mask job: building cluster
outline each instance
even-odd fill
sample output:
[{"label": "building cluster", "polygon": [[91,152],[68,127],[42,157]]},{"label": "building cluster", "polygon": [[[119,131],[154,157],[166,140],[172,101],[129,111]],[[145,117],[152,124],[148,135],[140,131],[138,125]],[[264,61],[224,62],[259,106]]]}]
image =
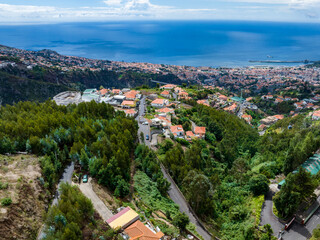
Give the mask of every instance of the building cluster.
[{"label": "building cluster", "polygon": [[115,230],[120,230],[122,238],[126,240],[162,240],[164,237],[164,235],[158,227],[153,225],[150,221],[146,220],[145,223],[141,222],[138,213],[137,213],[129,207],[119,209],[120,211],[109,219],[107,221],[108,225]]},{"label": "building cluster", "polygon": [[142,95],[141,95],[139,91],[128,89],[130,88],[118,89],[106,89],[104,88],[99,90],[95,89],[86,89],[82,94],[79,92],[75,92],[69,91],[60,93],[52,99],[59,105],[77,104],[81,102],[89,102],[94,101],[98,103],[102,103],[103,102],[114,106],[116,110],[124,111],[127,116],[132,117],[136,116],[137,112],[135,108],[138,105]]},{"label": "building cluster", "polygon": [[[183,81],[193,81],[200,84],[204,83],[210,85],[229,87],[233,89],[244,89],[250,91],[258,91],[264,88],[269,89],[273,89],[282,88],[287,90],[301,88],[307,82],[313,86],[318,87],[320,78],[320,68],[311,68],[303,66],[291,67],[266,67],[258,66],[254,67],[232,68],[193,67],[191,66],[181,66],[162,64],[141,63],[90,59],[81,57],[67,56],[61,55],[56,52],[50,50],[30,51],[0,46],[0,56],[6,56],[19,58],[21,62],[31,68],[35,66],[58,67],[63,71],[78,70],[84,70],[89,69],[93,71],[98,71],[102,69],[120,72],[131,70],[139,72],[156,74],[157,73],[165,75],[169,74],[173,74]],[[183,96],[183,92],[179,95]],[[2,63],[0,61],[0,68]]]}]

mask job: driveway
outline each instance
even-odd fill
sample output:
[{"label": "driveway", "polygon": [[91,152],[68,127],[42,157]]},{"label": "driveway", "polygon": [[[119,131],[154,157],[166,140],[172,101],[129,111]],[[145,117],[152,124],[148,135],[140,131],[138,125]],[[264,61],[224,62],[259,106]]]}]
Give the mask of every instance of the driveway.
[{"label": "driveway", "polygon": [[95,209],[99,214],[104,221],[106,221],[113,216],[112,212],[110,211],[102,201],[96,194],[93,190],[91,182],[92,179],[90,177],[87,183],[81,183],[79,186],[80,189],[83,194],[92,201],[93,205]]}]

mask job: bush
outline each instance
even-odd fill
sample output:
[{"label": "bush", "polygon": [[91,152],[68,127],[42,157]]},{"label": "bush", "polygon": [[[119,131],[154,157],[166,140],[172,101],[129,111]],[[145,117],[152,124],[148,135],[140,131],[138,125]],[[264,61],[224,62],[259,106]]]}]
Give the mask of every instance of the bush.
[{"label": "bush", "polygon": [[182,145],[187,146],[191,145],[190,144],[187,140],[181,138],[177,138],[176,141]]},{"label": "bush", "polygon": [[1,201],[2,206],[7,206],[11,205],[12,201],[11,198],[3,198]]},{"label": "bush", "polygon": [[188,216],[184,213],[179,213],[174,217],[173,222],[173,224],[179,228],[179,229],[184,230],[185,230],[187,225],[189,224],[189,220]]},{"label": "bush", "polygon": [[260,174],[252,177],[251,178],[249,181],[248,186],[249,184],[250,191],[252,191],[255,196],[261,195],[262,194],[266,194],[269,190],[269,181],[265,175],[261,174]]},{"label": "bush", "polygon": [[7,189],[8,187],[8,183],[4,183],[0,182],[0,190]]}]

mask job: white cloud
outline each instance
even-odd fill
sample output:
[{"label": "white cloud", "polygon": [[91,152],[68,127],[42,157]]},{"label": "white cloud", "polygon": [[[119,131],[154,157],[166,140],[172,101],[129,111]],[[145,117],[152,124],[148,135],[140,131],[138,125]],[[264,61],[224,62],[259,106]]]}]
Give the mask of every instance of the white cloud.
[{"label": "white cloud", "polygon": [[125,19],[176,19],[197,18],[205,13],[211,15],[214,9],[181,9],[168,6],[156,5],[151,3],[150,0],[104,0],[106,7],[90,7],[68,8],[59,8],[48,6],[15,5],[5,4],[0,4],[0,22],[4,23],[9,22],[37,22],[44,21],[42,22],[59,21],[59,22],[66,21],[91,21]]},{"label": "white cloud", "polygon": [[107,1],[103,1],[106,5],[111,6],[117,6],[121,5],[122,1],[123,0],[105,0]]}]

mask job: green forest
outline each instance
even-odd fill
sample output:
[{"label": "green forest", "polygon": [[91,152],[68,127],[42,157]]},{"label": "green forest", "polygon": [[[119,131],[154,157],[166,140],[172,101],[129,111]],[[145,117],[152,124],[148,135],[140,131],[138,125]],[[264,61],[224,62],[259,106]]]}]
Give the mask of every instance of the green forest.
[{"label": "green forest", "polygon": [[65,166],[73,160],[80,163],[84,171],[88,171],[99,180],[99,182],[114,191],[117,196],[124,196],[128,194],[130,175],[131,156],[133,155],[136,143],[138,125],[133,119],[126,118],[123,112],[117,112],[109,105],[103,103],[99,104],[93,102],[76,105],[71,105],[67,107],[61,106],[57,106],[53,101],[46,101],[45,103],[25,102],[20,102],[12,106],[8,106],[0,108],[0,126],[2,130],[0,133],[0,153],[13,153],[17,151],[25,151],[42,156],[41,161],[41,165],[46,186],[49,191],[53,190]]},{"label": "green forest", "polygon": [[[168,218],[176,219],[178,215],[177,207],[168,197],[167,192],[170,186],[164,178],[159,165],[159,160],[163,163],[183,193],[190,205],[211,232],[222,239],[272,239],[272,231],[268,225],[258,229],[264,194],[268,192],[269,179],[273,179],[280,174],[286,174],[286,183],[273,200],[281,218],[291,216],[297,209],[300,203],[312,197],[313,190],[318,184],[317,178],[300,169],[297,174],[291,174],[320,147],[319,123],[302,114],[292,118],[284,118],[272,126],[263,136],[259,137],[257,130],[234,115],[204,106],[195,104],[191,109],[176,109],[176,123],[190,127],[192,121],[199,126],[205,126],[207,130],[205,139],[195,140],[192,144],[181,141],[177,142],[167,139],[160,143],[156,152],[150,150],[147,146],[138,144],[138,124],[134,119],[125,117],[123,113],[104,103],[99,104],[94,102],[65,106],[57,106],[52,100],[43,103],[31,102],[21,102],[0,108],[0,154],[25,151],[41,156],[40,160],[45,188],[50,192],[54,192],[59,178],[65,166],[74,161],[81,165],[81,169],[97,179],[99,183],[111,190],[115,196],[125,201],[125,196],[130,195],[131,181],[135,181],[135,190],[143,202],[154,210],[162,210]],[[64,235],[71,228],[76,237],[87,223],[87,217],[80,217],[78,222],[68,216],[68,210],[82,212],[82,208],[88,209],[87,214],[93,214],[91,205],[72,188],[63,185],[62,192],[68,199],[70,195],[79,196],[69,200],[61,201],[58,206],[49,211],[48,223],[56,229],[50,233],[53,238]],[[185,228],[179,220],[174,220],[177,226]],[[166,229],[167,233],[175,234],[175,229]],[[62,206],[75,206],[79,210],[69,209]],[[84,206],[78,206],[77,201],[83,202]]]},{"label": "green forest", "polygon": [[52,68],[36,66],[32,69],[27,69],[25,65],[18,63],[17,66],[9,66],[0,69],[0,93],[2,104],[9,104],[16,103],[20,101],[46,101],[49,97],[53,98],[58,93],[69,90],[75,90],[82,91],[88,88],[99,88],[101,85],[107,88],[113,88],[135,87],[145,84],[153,86],[157,85],[149,80],[151,79],[171,83],[180,84],[181,80],[174,75],[170,74],[165,75],[159,74],[142,73],[137,71],[126,71],[122,73],[118,71],[114,71],[102,70],[98,71],[84,70],[75,70],[64,72],[57,68],[51,67]]},{"label": "green forest", "polygon": [[53,240],[57,239],[64,240],[94,239],[115,240],[117,239],[117,233],[104,222],[94,210],[91,201],[82,194],[77,187],[73,187],[65,183],[60,186],[60,199],[57,205],[52,206],[47,214],[45,234],[44,240]]}]

